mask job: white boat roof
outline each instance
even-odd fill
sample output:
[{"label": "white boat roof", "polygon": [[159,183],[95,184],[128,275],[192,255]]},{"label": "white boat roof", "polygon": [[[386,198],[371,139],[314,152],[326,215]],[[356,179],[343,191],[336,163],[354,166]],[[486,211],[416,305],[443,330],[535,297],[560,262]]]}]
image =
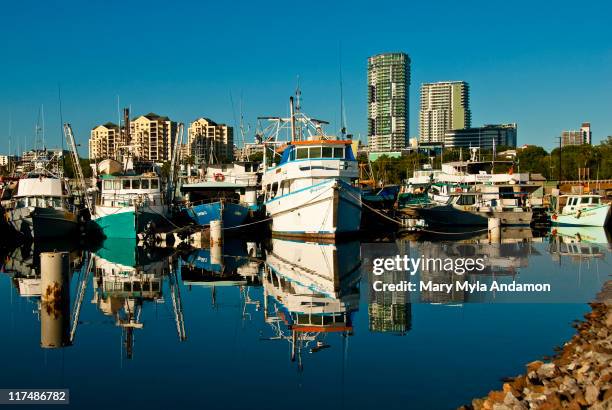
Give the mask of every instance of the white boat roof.
[{"label": "white boat roof", "polygon": [[181,189],[191,189],[206,188],[210,189],[217,188],[243,188],[248,186],[247,184],[241,183],[214,181],[205,181],[201,182],[187,184],[183,184]]},{"label": "white boat roof", "polygon": [[18,191],[16,197],[43,196],[56,197],[64,196],[62,189],[62,180],[55,178],[38,177],[36,178],[24,178],[19,180],[18,187]]}]

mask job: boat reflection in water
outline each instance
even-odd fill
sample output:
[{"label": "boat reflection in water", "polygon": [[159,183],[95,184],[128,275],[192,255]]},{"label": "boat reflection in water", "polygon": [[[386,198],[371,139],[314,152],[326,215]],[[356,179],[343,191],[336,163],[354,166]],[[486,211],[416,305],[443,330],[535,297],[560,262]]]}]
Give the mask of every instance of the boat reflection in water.
[{"label": "boat reflection in water", "polygon": [[217,287],[240,287],[244,299],[248,298],[248,287],[260,285],[259,272],[260,262],[251,258],[257,256],[257,247],[254,243],[235,240],[227,240],[223,246],[219,245],[208,248],[197,249],[181,257],[180,262],[181,279],[189,291],[193,287],[208,287],[211,291],[211,304],[217,308]]},{"label": "boat reflection in water", "polygon": [[298,369],[302,369],[302,352],[307,349],[311,354],[330,347],[327,335],[331,333],[340,333],[345,339],[353,334],[352,314],[358,310],[361,259],[359,241],[336,244],[324,244],[276,239],[272,239],[270,248],[267,252],[263,276],[264,298],[264,321],[273,329],[273,335],[268,340],[285,340],[291,345],[291,360],[298,362]]},{"label": "boat reflection in water", "polygon": [[[19,295],[35,305],[34,311],[40,323],[40,347],[45,348],[62,348],[72,344],[77,323],[71,314],[70,305],[70,282],[74,271],[80,269],[83,265],[83,253],[76,244],[69,241],[53,241],[53,243],[39,242],[25,244],[15,249],[6,256],[3,267],[3,272],[10,276],[13,284]],[[67,269],[52,271],[48,272],[46,279],[41,276],[41,256],[50,251],[57,252],[67,252],[64,256],[64,263],[69,265]],[[43,282],[45,282],[47,290],[43,292]]]},{"label": "boat reflection in water", "polygon": [[607,251],[612,250],[612,238],[609,232],[603,227],[558,226],[553,228],[551,232],[549,251],[555,261],[559,262],[564,255],[574,261],[579,261],[592,258],[603,259]]},{"label": "boat reflection in water", "polygon": [[121,238],[110,238],[105,241],[100,249],[96,251],[93,257],[93,281],[94,297],[93,301],[104,315],[113,317],[116,325],[122,329],[122,337],[126,355],[128,359],[133,357],[134,329],[142,329],[144,326],[140,319],[146,302],[164,303],[163,292],[164,279],[168,279],[170,292],[179,340],[184,341],[186,337],[180,293],[177,277],[172,255],[160,250],[151,251],[143,248],[137,247],[135,239]]}]

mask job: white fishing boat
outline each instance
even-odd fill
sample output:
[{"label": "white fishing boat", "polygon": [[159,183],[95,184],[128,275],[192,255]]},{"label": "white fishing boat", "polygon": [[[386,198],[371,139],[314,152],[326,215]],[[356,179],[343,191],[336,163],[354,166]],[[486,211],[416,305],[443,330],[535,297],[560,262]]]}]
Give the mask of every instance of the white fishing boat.
[{"label": "white fishing boat", "polygon": [[79,220],[79,210],[71,203],[68,186],[63,179],[51,174],[42,171],[36,174],[31,174],[24,178],[19,179],[16,196],[12,200],[6,216],[9,222],[15,229],[29,239],[42,238],[64,237],[77,234],[79,227],[84,225]]},{"label": "white fishing boat", "polygon": [[594,226],[601,227],[606,226],[610,218],[610,204],[603,203],[601,195],[583,194],[577,195],[567,195],[559,197],[566,199],[565,205],[560,212],[556,211],[550,213],[551,222],[555,225],[590,226]]},{"label": "white fishing boat", "polygon": [[272,220],[271,225],[272,233],[277,236],[304,237],[324,239],[335,239],[343,235],[358,231],[360,226],[362,202],[359,189],[353,186],[353,182],[359,178],[358,165],[353,153],[351,140],[336,139],[323,133],[322,126],[327,122],[311,119],[293,109],[293,98],[291,98],[291,115],[289,119],[273,118],[278,124],[285,123],[291,125],[291,141],[273,151],[273,157],[269,158],[268,147],[264,153],[264,171],[262,182],[266,215]]}]

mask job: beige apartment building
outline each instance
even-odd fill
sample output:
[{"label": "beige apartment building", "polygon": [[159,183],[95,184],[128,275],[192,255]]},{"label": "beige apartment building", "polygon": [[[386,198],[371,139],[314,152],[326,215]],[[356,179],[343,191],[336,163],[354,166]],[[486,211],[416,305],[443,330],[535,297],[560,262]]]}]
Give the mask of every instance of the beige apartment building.
[{"label": "beige apartment building", "polygon": [[190,123],[188,130],[187,150],[193,158],[195,164],[199,164],[203,162],[209,162],[212,152],[213,161],[232,161],[234,156],[233,128],[224,124],[218,124],[207,118],[201,117]]},{"label": "beige apartment building", "polygon": [[154,113],[150,113],[138,117],[130,121],[130,141],[134,148],[134,154],[138,159],[147,161],[162,162],[170,160],[172,156],[172,146],[177,130],[177,124],[165,116],[160,116]]},{"label": "beige apartment building", "polygon": [[94,127],[90,132],[89,147],[89,158],[99,160],[109,158],[116,158],[118,148],[121,144],[121,134],[119,126],[109,121],[108,123]]}]

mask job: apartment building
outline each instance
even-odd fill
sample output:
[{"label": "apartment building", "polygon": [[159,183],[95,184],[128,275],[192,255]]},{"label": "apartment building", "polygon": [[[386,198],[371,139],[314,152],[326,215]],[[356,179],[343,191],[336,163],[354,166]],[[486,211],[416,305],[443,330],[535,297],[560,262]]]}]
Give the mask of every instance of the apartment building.
[{"label": "apartment building", "polygon": [[207,118],[201,117],[191,122],[188,131],[187,152],[193,157],[195,165],[204,162],[210,162],[212,153],[212,158],[213,162],[233,161],[234,154],[233,128],[225,124],[219,124]]},{"label": "apartment building", "polygon": [[469,87],[467,83],[463,81],[445,81],[447,82],[424,83],[421,87],[419,122],[419,143],[443,143],[447,131],[469,128],[471,124],[471,114],[469,106]]},{"label": "apartment building", "polygon": [[368,58],[368,143],[370,151],[395,151],[403,149],[408,143],[409,123],[409,107],[410,61],[409,55],[401,53],[383,53]]}]

